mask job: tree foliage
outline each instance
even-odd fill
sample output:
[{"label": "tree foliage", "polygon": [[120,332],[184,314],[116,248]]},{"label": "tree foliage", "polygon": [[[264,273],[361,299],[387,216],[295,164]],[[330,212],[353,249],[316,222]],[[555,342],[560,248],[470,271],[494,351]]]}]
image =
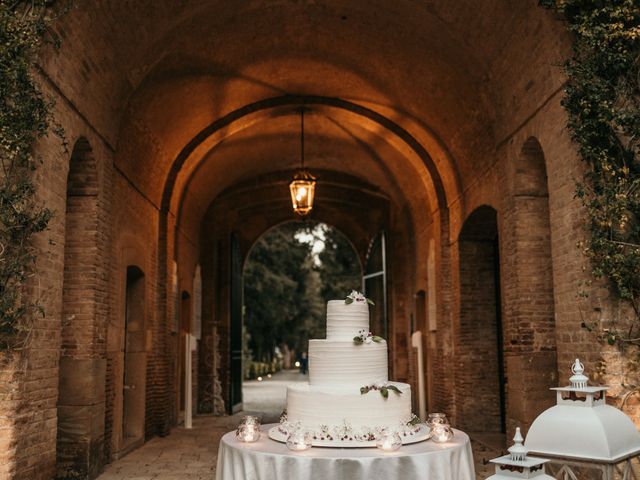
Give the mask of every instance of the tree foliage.
[{"label": "tree foliage", "polygon": [[[250,253],[244,272],[244,321],[250,337],[249,343],[254,359],[260,361],[270,361],[276,346],[286,345],[297,352],[306,350],[309,338],[325,338],[325,304],[328,299],[345,297],[350,290],[359,286],[360,273],[355,252],[343,235],[330,228],[313,228],[316,226],[293,221],[276,228],[261,237]],[[317,255],[313,252],[313,241],[301,241],[299,237],[300,232],[309,238],[314,236],[325,243],[325,249]]]},{"label": "tree foliage", "polygon": [[358,259],[352,246],[344,235],[334,229],[328,228],[323,231],[323,240],[325,247],[318,255],[320,263],[317,267],[319,273],[322,286],[322,298],[327,300],[343,298],[352,290],[361,290],[361,268]]},{"label": "tree foliage", "polygon": [[[46,229],[52,212],[36,201],[32,174],[42,160],[33,154],[34,143],[52,129],[51,102],[46,99],[34,78],[37,53],[43,42],[52,38],[46,35],[53,16],[46,0],[0,0],[0,250],[0,350],[19,346],[26,336],[18,334],[28,332],[30,315],[35,311],[43,311],[35,302],[27,300],[24,291],[25,284],[34,271],[36,255],[31,242],[33,235]],[[54,128],[57,134],[63,135],[60,129]]]},{"label": "tree foliage", "polygon": [[584,179],[578,184],[576,194],[581,199],[589,217],[590,238],[583,247],[592,263],[594,276],[608,278],[620,298],[629,302],[635,312],[636,319],[623,337],[612,330],[607,330],[609,343],[632,339],[636,334],[640,312],[640,56],[640,6],[637,0],[542,0],[544,6],[557,8],[564,16],[573,35],[573,55],[564,65],[568,78],[563,101],[563,105],[568,114],[568,125],[581,157],[589,166]]}]

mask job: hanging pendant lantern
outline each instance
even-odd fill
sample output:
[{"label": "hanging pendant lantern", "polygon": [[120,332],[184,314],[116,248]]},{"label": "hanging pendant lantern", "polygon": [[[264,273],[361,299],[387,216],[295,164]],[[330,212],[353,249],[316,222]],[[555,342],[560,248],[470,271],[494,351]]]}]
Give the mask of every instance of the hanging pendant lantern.
[{"label": "hanging pendant lantern", "polygon": [[289,185],[293,210],[297,214],[301,216],[306,216],[312,210],[315,192],[316,178],[304,169],[304,109],[300,108],[301,128],[301,170],[294,175],[293,179]]},{"label": "hanging pendant lantern", "polygon": [[297,172],[289,186],[291,195],[292,204],[294,212],[302,216],[307,215],[312,210],[314,197],[315,185],[315,178],[306,171]]}]

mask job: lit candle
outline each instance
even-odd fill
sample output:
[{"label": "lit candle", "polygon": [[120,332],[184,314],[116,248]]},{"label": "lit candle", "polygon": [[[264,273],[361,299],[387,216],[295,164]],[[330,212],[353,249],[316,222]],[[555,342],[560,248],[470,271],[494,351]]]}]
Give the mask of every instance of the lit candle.
[{"label": "lit candle", "polygon": [[385,431],[379,435],[376,441],[376,447],[382,450],[390,452],[399,449],[402,444],[401,436],[396,432],[387,432]]},{"label": "lit candle", "polygon": [[249,443],[256,442],[260,437],[260,430],[258,425],[252,424],[244,424],[246,425],[241,425],[238,429],[237,433],[237,437],[243,442]]},{"label": "lit candle", "polygon": [[236,435],[239,440],[243,442],[249,442],[247,443],[256,442],[260,437],[260,421],[257,416],[249,415],[245,415],[242,419],[240,424],[236,432]]},{"label": "lit candle", "polygon": [[444,413],[430,413],[427,423],[431,431],[431,439],[437,443],[444,443],[450,440],[453,436],[453,432],[446,416]]},{"label": "lit candle", "polygon": [[448,424],[435,424],[432,430],[432,440],[437,443],[444,443],[450,440],[453,436],[453,432]]}]

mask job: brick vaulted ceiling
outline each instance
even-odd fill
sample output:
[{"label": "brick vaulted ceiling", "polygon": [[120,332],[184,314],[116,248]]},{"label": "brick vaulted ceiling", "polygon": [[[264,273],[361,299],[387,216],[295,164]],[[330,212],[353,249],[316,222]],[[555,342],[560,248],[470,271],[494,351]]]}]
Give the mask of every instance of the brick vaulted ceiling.
[{"label": "brick vaulted ceiling", "polygon": [[[410,204],[413,211],[436,209],[438,201],[452,206],[495,160],[496,147],[562,86],[563,78],[557,65],[567,53],[568,40],[555,16],[537,6],[537,0],[163,0],[85,0],[55,26],[63,41],[61,50],[44,52],[42,69],[114,150],[116,166],[158,208],[166,201],[168,179],[176,184],[170,194],[172,212],[186,206],[200,219],[214,197],[237,181],[297,167],[299,124],[294,100],[269,104],[269,99],[302,96],[324,99],[311,106],[307,124],[309,165],[318,169],[342,171],[376,185],[399,204]],[[404,132],[426,152],[431,165],[398,134]],[[373,116],[331,103],[333,98],[368,110]],[[242,113],[244,108],[258,104],[262,107]],[[376,114],[390,123],[375,121]]]}]

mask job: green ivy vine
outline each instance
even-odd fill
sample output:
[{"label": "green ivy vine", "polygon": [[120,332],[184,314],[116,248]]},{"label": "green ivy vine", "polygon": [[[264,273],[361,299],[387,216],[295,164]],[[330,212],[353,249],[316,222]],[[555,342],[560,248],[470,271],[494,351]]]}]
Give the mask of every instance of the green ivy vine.
[{"label": "green ivy vine", "polygon": [[35,274],[36,252],[32,242],[34,234],[45,231],[53,213],[36,200],[33,176],[42,159],[33,153],[36,141],[52,131],[62,136],[62,132],[52,121],[52,102],[45,97],[34,77],[37,53],[44,42],[53,41],[48,28],[53,20],[51,1],[39,0],[0,0],[0,281],[0,350],[20,348],[28,337],[31,321],[37,313],[44,314],[43,310],[31,293],[26,291],[29,278]]},{"label": "green ivy vine", "polygon": [[[581,199],[588,215],[590,235],[587,241],[580,245],[591,261],[595,278],[606,277],[619,297],[630,304],[635,314],[630,324],[601,330],[601,338],[611,344],[640,344],[640,80],[640,5],[637,0],[540,0],[543,6],[557,9],[564,17],[573,36],[573,56],[563,64],[568,79],[562,103],[568,114],[568,126],[582,159],[589,167],[584,179],[577,184],[576,196]],[[597,327],[585,324],[589,330]]]}]

